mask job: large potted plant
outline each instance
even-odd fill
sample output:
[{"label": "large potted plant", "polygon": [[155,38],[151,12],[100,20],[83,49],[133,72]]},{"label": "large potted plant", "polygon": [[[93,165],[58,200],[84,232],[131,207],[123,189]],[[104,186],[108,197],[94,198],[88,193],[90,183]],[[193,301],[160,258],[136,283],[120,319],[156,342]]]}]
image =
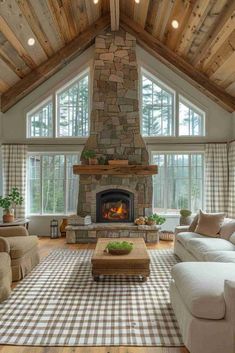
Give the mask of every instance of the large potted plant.
[{"label": "large potted plant", "polygon": [[22,205],[22,204],[24,200],[19,191],[17,187],[14,187],[9,194],[5,197],[0,196],[0,207],[3,208],[3,222],[6,223],[10,223],[14,221],[14,219],[15,209],[16,205]]}]

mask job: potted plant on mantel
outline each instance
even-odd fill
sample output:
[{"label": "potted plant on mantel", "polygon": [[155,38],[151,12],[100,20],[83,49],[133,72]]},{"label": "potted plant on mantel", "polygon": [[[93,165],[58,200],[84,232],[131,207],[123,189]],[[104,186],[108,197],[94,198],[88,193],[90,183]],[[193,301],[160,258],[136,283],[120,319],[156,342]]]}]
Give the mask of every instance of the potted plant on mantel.
[{"label": "potted plant on mantel", "polygon": [[82,158],[90,165],[97,165],[98,163],[98,158],[97,160],[95,151],[91,150],[86,150],[82,152]]},{"label": "potted plant on mantel", "polygon": [[0,196],[0,207],[3,208],[3,223],[10,223],[14,221],[14,219],[15,209],[16,205],[22,205],[22,204],[24,200],[19,191],[17,187],[13,187],[11,191],[8,196],[4,197]]}]

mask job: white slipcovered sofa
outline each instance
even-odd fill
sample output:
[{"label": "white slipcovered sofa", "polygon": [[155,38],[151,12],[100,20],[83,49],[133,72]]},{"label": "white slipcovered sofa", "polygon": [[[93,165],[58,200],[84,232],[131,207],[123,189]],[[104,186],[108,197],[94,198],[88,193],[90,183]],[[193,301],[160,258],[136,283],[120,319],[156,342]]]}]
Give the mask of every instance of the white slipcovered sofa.
[{"label": "white slipcovered sofa", "polygon": [[170,292],[171,302],[178,321],[185,346],[189,349],[190,353],[235,353],[235,220],[225,219],[217,238],[206,237],[197,233],[187,231],[189,227],[176,227],[175,238],[174,253],[180,258],[182,262],[174,266],[172,270],[172,279],[170,287]]}]

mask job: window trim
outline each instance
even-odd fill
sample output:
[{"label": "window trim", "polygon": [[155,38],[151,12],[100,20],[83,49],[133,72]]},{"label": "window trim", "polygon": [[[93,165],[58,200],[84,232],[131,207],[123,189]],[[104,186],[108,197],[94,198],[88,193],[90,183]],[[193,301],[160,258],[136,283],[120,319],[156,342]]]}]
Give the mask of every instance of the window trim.
[{"label": "window trim", "polygon": [[[156,154],[160,155],[160,154],[164,155],[164,171],[165,175],[167,175],[166,170],[167,166],[165,162],[166,160],[166,155],[170,154],[172,155],[185,154],[189,155],[198,154],[202,155],[203,159],[202,168],[202,186],[203,184],[202,193],[202,206],[201,204],[202,209],[204,209],[205,203],[205,151],[195,150],[186,151],[182,150],[175,150],[177,151],[169,150],[170,151],[164,150],[152,150],[150,154],[151,158],[151,163],[153,163],[153,158],[154,154]],[[178,215],[179,217],[179,214],[168,212],[167,211],[167,206],[166,208],[167,202],[167,197],[164,197],[164,210],[163,212],[159,212],[159,214],[169,216],[173,216]],[[164,183],[164,188],[167,189],[167,178],[165,178]],[[191,173],[190,171],[189,189],[191,190]],[[191,208],[191,196],[190,198],[190,210]],[[191,157],[190,159],[190,164],[191,162]],[[154,196],[154,191],[153,194]]]},{"label": "window trim", "polygon": [[[29,206],[29,185],[28,172],[26,174],[26,212],[27,216],[31,217],[38,216],[67,216],[71,214],[67,212],[67,189],[66,187],[65,196],[65,209],[64,207],[65,212],[61,213],[43,213],[42,210],[43,195],[42,192],[42,163],[40,163],[40,191],[41,195],[40,200],[40,213],[30,213]],[[76,151],[72,150],[73,151],[56,151],[58,152],[52,151],[28,151],[27,156],[27,171],[30,171],[29,170],[29,157],[34,155],[38,156],[38,155],[42,156],[55,155],[62,155],[64,156],[74,154],[78,156],[78,163],[80,163],[81,153],[80,151]],[[66,179],[65,177],[64,182],[67,187],[67,178]],[[66,169],[67,165],[65,161],[64,169],[66,172]],[[64,174],[67,176],[67,173]]]},{"label": "window trim", "polygon": [[[190,141],[196,141],[199,139],[203,140],[207,137],[208,131],[208,126],[207,128],[208,120],[208,108],[196,99],[185,92],[172,82],[156,71],[152,68],[147,65],[142,61],[139,61],[139,102],[140,124],[140,132],[142,136],[146,141],[163,140],[170,139],[170,140],[178,138],[185,140],[190,139]],[[173,106],[174,108],[174,112],[172,130],[172,134],[166,136],[162,135],[152,136],[144,136],[142,133],[142,78],[143,72],[145,76],[146,76],[157,83],[158,82],[166,89],[175,93],[174,98],[174,102]],[[195,110],[203,114],[203,135],[179,135],[179,107],[180,97],[181,97],[192,106],[195,107]]]},{"label": "window trim", "polygon": [[[61,87],[54,92],[55,110],[55,125],[54,132],[55,136],[53,136],[57,139],[76,139],[87,138],[89,137],[90,125],[91,102],[91,82],[90,67],[88,67],[77,75],[71,80],[67,82]],[[58,107],[59,109],[58,102],[58,95],[62,92],[73,86],[73,84],[85,77],[87,74],[88,76],[88,135],[86,136],[59,136],[59,132],[58,113]]]},{"label": "window trim", "polygon": [[[50,95],[38,104],[32,109],[26,113],[26,138],[29,139],[52,139],[54,136],[54,109],[53,98],[53,94]],[[52,136],[30,136],[30,129],[31,127],[29,123],[30,118],[30,114],[31,115],[41,108],[41,107],[45,105],[50,102],[52,103]]]},{"label": "window trim", "polygon": [[[178,94],[178,137],[183,137],[194,138],[201,138],[206,136],[206,126],[205,122],[206,118],[206,112],[201,109],[194,104],[194,103],[190,101],[181,94]],[[187,108],[192,109],[198,114],[202,116],[202,134],[200,135],[180,135],[179,128],[180,123],[179,116],[180,105],[181,101]]]},{"label": "window trim", "polygon": [[[140,110],[139,108],[140,114],[140,132],[142,137],[147,139],[150,138],[163,138],[163,139],[176,136],[176,125],[175,121],[176,115],[176,91],[163,82],[163,81],[153,74],[147,70],[142,66],[140,66],[140,73],[139,78],[140,76],[139,85],[139,102]],[[143,118],[142,120],[143,112],[143,101],[142,94],[143,84],[142,79],[143,75],[152,81],[162,89],[173,95],[172,109],[171,130],[171,134],[167,135],[146,136],[143,135]]]}]

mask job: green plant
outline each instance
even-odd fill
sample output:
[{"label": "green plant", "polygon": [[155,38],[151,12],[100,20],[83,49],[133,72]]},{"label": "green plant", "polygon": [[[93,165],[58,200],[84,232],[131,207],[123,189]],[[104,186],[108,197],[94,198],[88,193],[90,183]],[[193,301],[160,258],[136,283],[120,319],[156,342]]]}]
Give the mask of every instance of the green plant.
[{"label": "green plant", "polygon": [[96,154],[94,150],[86,150],[82,152],[82,157],[83,159],[88,160],[94,158],[95,158]]},{"label": "green plant", "polygon": [[162,216],[156,214],[156,213],[154,214],[153,214],[150,216],[148,218],[149,221],[155,221],[157,225],[159,225],[163,224],[166,220],[166,218]]},{"label": "green plant", "polygon": [[102,156],[101,155],[98,159],[99,166],[100,165],[105,165],[106,163],[106,158]]},{"label": "green plant", "polygon": [[19,191],[17,187],[13,187],[15,188],[12,188],[11,193],[9,193],[9,195],[3,198],[4,197],[0,196],[0,207],[7,211],[16,206],[17,205],[22,205],[22,204],[24,200],[22,196],[21,196]]},{"label": "green plant", "polygon": [[110,250],[108,251],[117,250],[124,250],[131,251],[133,248],[133,243],[132,243],[125,241],[112,241],[107,244],[106,249]]},{"label": "green plant", "polygon": [[190,210],[186,209],[181,209],[180,211],[180,215],[183,217],[187,217],[191,216],[192,212]]}]

